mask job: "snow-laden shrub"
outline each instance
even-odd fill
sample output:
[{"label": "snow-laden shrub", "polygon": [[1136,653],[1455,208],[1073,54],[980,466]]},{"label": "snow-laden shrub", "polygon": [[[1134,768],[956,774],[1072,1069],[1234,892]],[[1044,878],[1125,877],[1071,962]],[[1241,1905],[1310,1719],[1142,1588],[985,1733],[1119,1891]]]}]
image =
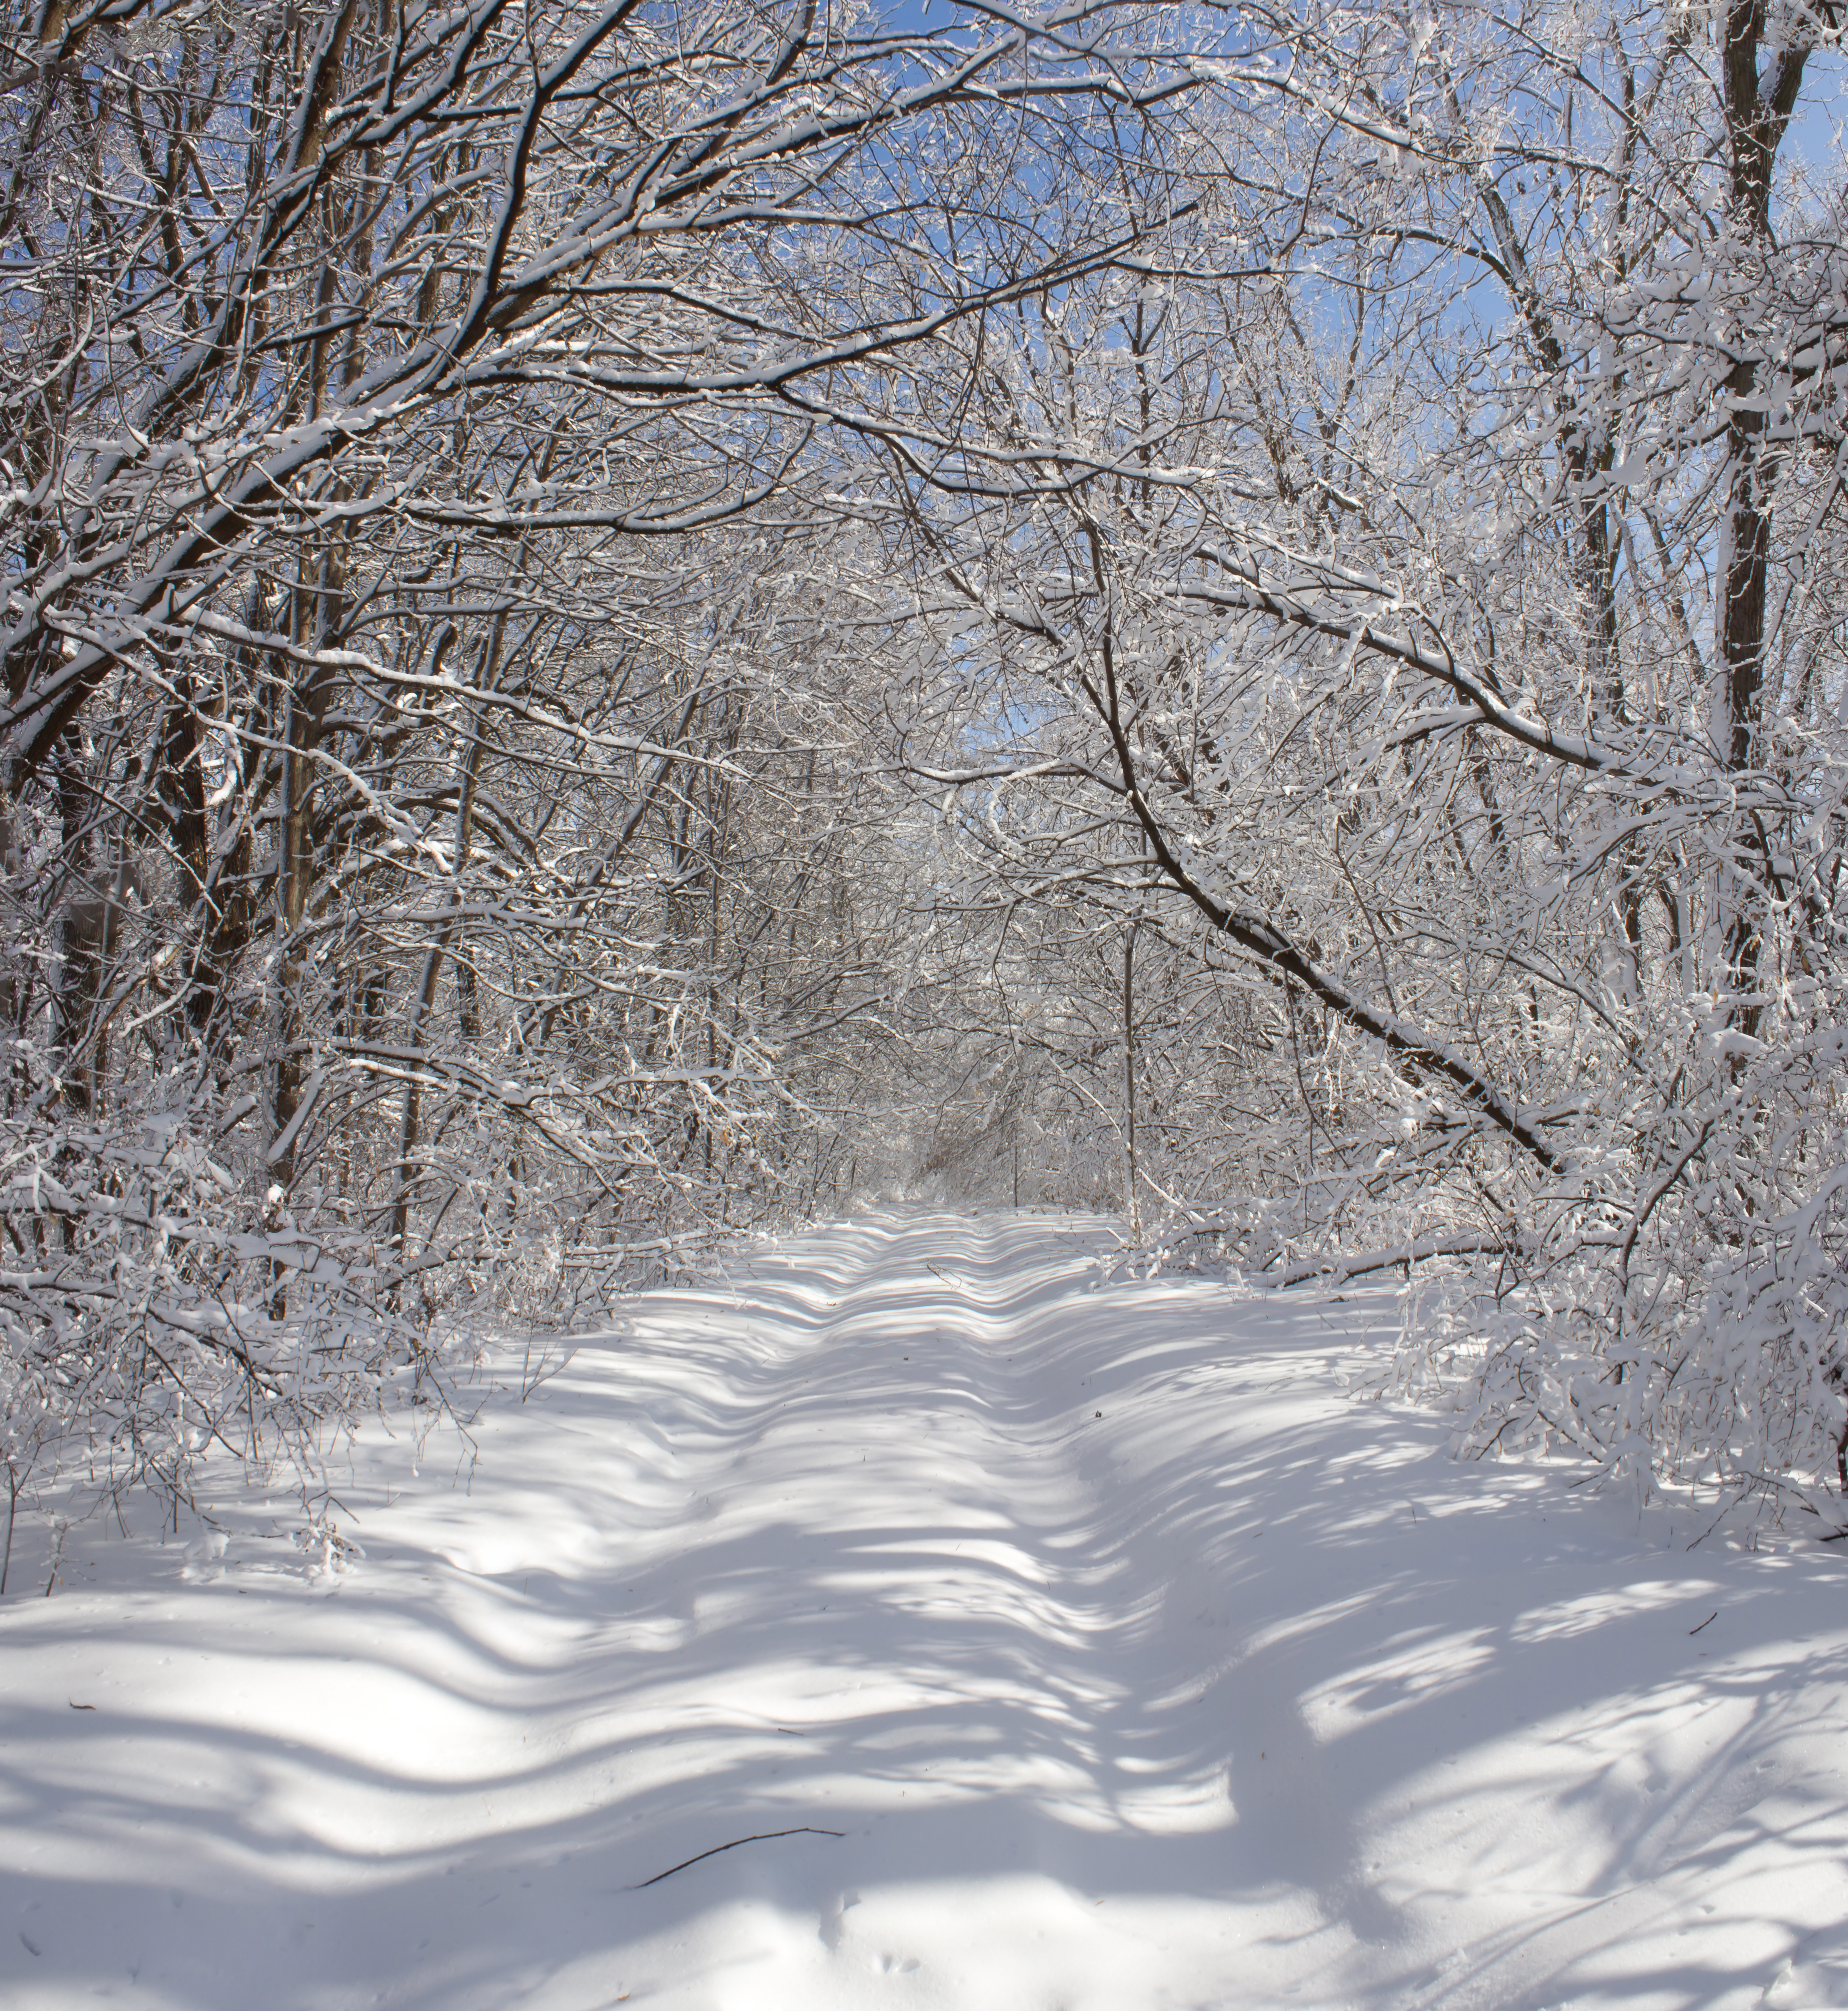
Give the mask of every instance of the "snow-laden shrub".
[{"label": "snow-laden shrub", "polygon": [[[1836,1166],[1800,1205],[1730,1227],[1723,1241],[1702,1233],[1622,1291],[1608,1253],[1592,1248],[1501,1299],[1476,1291],[1407,1345],[1426,1365],[1440,1357],[1450,1401],[1459,1411],[1458,1449],[1469,1455],[1569,1448],[1645,1498],[1664,1484],[1712,1490],[1721,1500],[1758,1500],[1775,1514],[1793,1505],[1820,1515],[1832,1530],[1848,1525],[1848,1166]],[[1453,1344],[1460,1335],[1475,1344],[1458,1358]]]},{"label": "snow-laden shrub", "polygon": [[0,1219],[6,1255],[0,1272],[0,1447],[15,1500],[73,1485],[92,1498],[144,1485],[169,1498],[189,1498],[197,1464],[212,1452],[294,1464],[307,1482],[319,1471],[326,1430],[378,1408],[394,1383],[436,1397],[427,1320],[393,1309],[404,1280],[383,1275],[376,1246],[359,1231],[299,1227],[275,1189],[255,1197],[212,1154],[208,1123],[211,1107],[196,1077],[176,1071],[148,1080],[140,1108],[101,1119],[69,1111],[59,1080],[23,1043],[15,1050],[15,1100],[0,1121]]}]

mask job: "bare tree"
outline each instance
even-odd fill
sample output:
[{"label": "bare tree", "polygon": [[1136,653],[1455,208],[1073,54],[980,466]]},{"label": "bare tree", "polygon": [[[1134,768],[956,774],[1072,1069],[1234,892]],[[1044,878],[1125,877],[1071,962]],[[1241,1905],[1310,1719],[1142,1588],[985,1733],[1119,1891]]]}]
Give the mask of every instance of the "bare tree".
[{"label": "bare tree", "polygon": [[15,11],[5,41],[7,361],[0,415],[9,557],[0,755],[11,840],[10,1088],[3,1151],[9,1414],[50,1416],[105,1474],[181,1490],[201,1448],[280,1434],[309,1461],[318,1424],[424,1377],[429,1316],[553,1290],[580,1258],[630,1282],[828,1178],[819,1111],[879,1029],[881,948],[842,870],[866,789],[850,769],[839,593],[853,539],[817,511],[869,379],[961,321],[1120,249],[1081,208],[1049,231],[995,163],[1027,136],[1050,155],[1106,97],[1120,116],[1193,86],[1190,43],[1132,8],[906,33],[731,0],[668,12],[618,1],[171,9],[115,0]]},{"label": "bare tree", "polygon": [[[1122,183],[1177,213],[1162,246],[1024,304],[1006,340],[991,324],[956,396],[956,455],[892,463],[891,533],[927,582],[913,620],[942,642],[906,722],[906,756],[923,787],[979,795],[1006,883],[1049,895],[1141,852],[1170,927],[1216,945],[1271,997],[1266,1062],[1296,1167],[1264,1196],[1229,1195],[1184,1148],[1167,1168],[1184,1227],[1230,1226],[1247,1258],[1280,1278],[1479,1253],[1493,1296],[1464,1319],[1489,1347],[1478,1386],[1480,1443],[1562,1439],[1646,1486],[1658,1471],[1800,1494],[1824,1472],[1848,1485],[1841,1287],[1847,1177],[1834,1089],[1842,1036],[1842,418],[1848,368],[1839,189],[1779,188],[1775,166],[1810,52],[1835,30],[1821,12],[1525,10],[1516,19],[1458,5],[1401,21],[1330,9],[1260,17],[1277,59],[1123,162]],[[963,724],[975,686],[992,728],[978,746]]]}]

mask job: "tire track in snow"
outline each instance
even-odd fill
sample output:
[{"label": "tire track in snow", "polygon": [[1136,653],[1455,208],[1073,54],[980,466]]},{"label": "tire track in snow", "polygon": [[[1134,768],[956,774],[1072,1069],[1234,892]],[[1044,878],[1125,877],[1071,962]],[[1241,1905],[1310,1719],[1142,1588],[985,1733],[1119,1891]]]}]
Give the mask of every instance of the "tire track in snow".
[{"label": "tire track in snow", "polygon": [[280,1564],[258,1500],[223,1511],[232,1543],[212,1583],[182,1581],[180,1547],[70,1551],[90,1589],[0,1608],[0,1859],[20,1938],[0,1967],[9,2006],[58,2011],[104,1991],[167,2011],[386,2003],[433,2011],[589,2011],[620,2002],[702,2011],[930,2005],[970,2011],[1153,2011],[1155,2006],[1764,2011],[1848,2002],[1848,1646],[1832,1555],[1686,1550],[1549,1472],[1450,1465],[1439,1420],[1343,1397],[1369,1319],[1398,1329],[1390,1290],[1332,1305],[1172,1280],[1097,1287],[1098,1224],[941,1216],[843,1224],[753,1255],[724,1281],[650,1297],[522,1401],[518,1358],[478,1418],[473,1469],[406,1486],[404,1449],[373,1434],[343,1485],[368,1550],[354,1572],[310,1586]]}]

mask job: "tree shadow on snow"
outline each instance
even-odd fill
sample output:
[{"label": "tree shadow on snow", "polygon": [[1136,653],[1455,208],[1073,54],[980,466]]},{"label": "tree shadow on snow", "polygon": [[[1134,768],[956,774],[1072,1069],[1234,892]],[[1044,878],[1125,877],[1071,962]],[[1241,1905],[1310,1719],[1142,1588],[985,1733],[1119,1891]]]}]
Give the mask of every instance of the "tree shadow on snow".
[{"label": "tree shadow on snow", "polygon": [[[390,1981],[394,2004],[512,2003],[569,1965],[602,1959],[742,1899],[838,1932],[842,1890],[1040,1878],[1097,1899],[1178,1899],[1244,1910],[1273,1938],[1299,1937],[1296,1973],[1310,1996],[1537,2009],[1565,1996],[1693,2008],[1759,1989],[1784,1957],[1839,1978],[1846,1941],[1803,1910],[1799,1874],[1838,1860],[1848,1824],[1836,1773],[1804,1767],[1822,1678],[1839,1688],[1839,1640],[1802,1653],[1818,1600],[1839,1598],[1833,1561],[1665,1553],[1546,1474],[1451,1466],[1432,1417],[1326,1400],[1358,1326],[1397,1324],[1387,1295],[1345,1307],[1245,1298],[1191,1281],[1096,1287],[1095,1230],[920,1223],[839,1230],[713,1288],[656,1298],[624,1338],[588,1345],[532,1404],[502,1406],[471,1500],[433,1496],[316,1619],[321,1662],[290,1646],[308,1698],[297,1736],[121,1696],[79,1719],[62,1703],[9,1710],[0,1785],[23,1925],[0,1963],[45,1988],[126,1967],[189,2004],[244,2006],[259,1962],[279,2004]],[[142,1657],[212,1646],[265,1682],[262,1615],[301,1633],[296,1591],[203,1587],[134,1631]],[[82,1669],[88,1621],[52,1602],[13,1638]],[[1529,1888],[1535,1919],[1480,1913],[1484,1892]]]}]

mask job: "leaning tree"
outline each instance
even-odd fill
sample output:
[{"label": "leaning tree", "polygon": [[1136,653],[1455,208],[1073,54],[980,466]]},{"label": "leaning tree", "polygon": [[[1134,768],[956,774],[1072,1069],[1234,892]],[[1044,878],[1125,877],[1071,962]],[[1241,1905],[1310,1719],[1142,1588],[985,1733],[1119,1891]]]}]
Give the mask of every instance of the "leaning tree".
[{"label": "leaning tree", "polygon": [[1123,203],[1173,220],[1135,262],[1041,294],[974,342],[906,454],[885,457],[890,539],[912,557],[920,658],[903,746],[918,786],[962,801],[973,871],[1005,902],[1088,895],[1120,931],[1152,910],[1258,1020],[1256,1082],[1236,1123],[1272,1176],[1256,1194],[1227,1195],[1216,1112],[1143,1171],[1148,1187],[1269,1277],[1342,1275],[1437,1256],[1475,1258],[1467,1444],[1564,1442],[1643,1485],[1665,1472],[1800,1498],[1839,1521],[1817,1482],[1848,1488],[1848,1170],[1842,1105],[1848,546],[1843,542],[1848,291],[1839,162],[1812,180],[1783,155],[1808,64],[1839,28],[1830,9],[1251,9],[1247,63],[1123,157]]}]

